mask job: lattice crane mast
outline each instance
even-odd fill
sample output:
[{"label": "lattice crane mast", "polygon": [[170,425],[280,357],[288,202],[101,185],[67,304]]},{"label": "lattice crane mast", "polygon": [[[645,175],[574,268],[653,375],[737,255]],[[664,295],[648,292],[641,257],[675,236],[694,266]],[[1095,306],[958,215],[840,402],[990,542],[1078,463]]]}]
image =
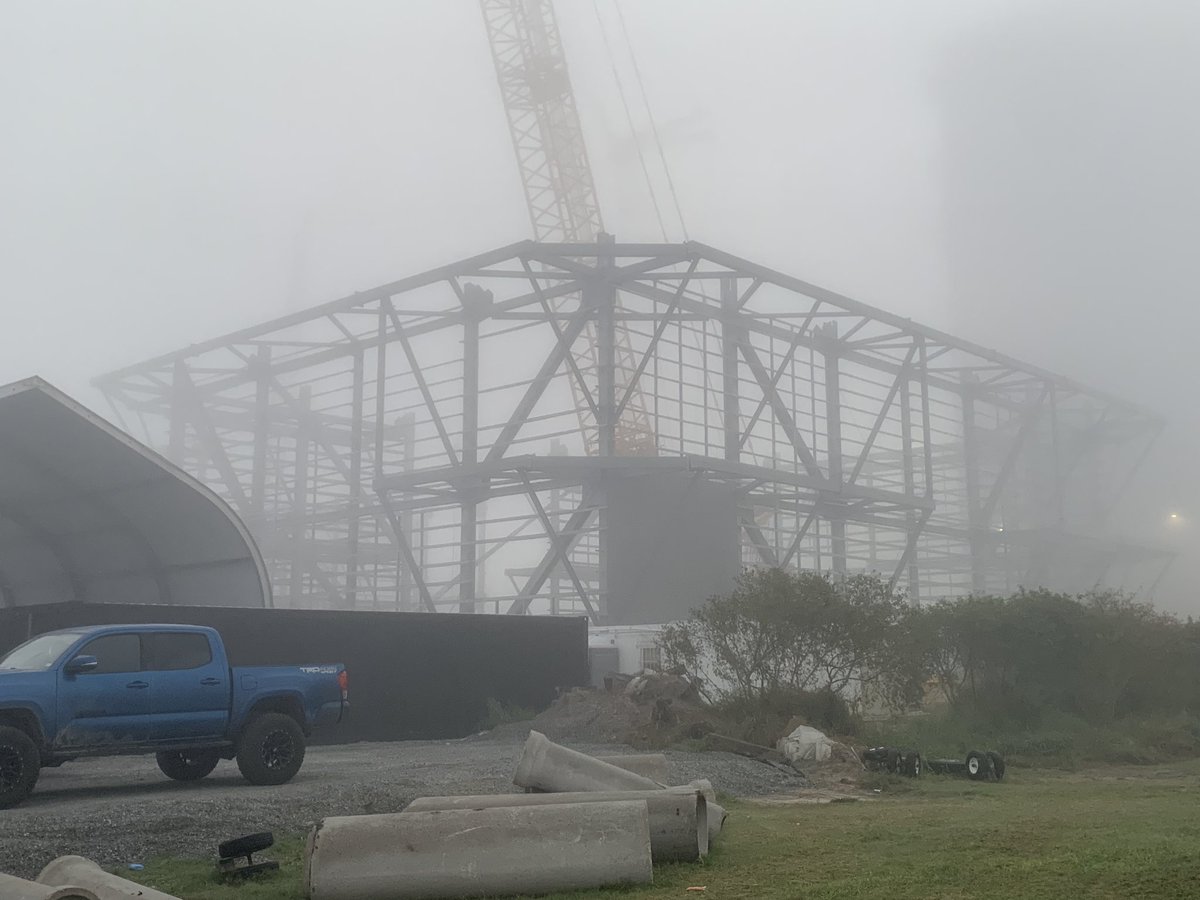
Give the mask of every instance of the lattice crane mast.
[{"label": "lattice crane mast", "polygon": [[[604,227],[552,0],[480,0],[535,239],[546,242],[590,243],[597,240]],[[643,394],[635,389],[616,427],[617,452],[626,455],[650,455],[656,452],[656,442]],[[637,365],[629,333],[618,320],[615,330],[616,379],[633,372]],[[596,327],[589,324],[582,341],[572,351],[581,372],[596,372],[598,364]],[[576,381],[571,379],[573,395],[586,434],[595,434],[595,421]],[[552,301],[556,312],[570,300],[566,297]],[[594,441],[588,441],[589,451],[598,449]]]}]

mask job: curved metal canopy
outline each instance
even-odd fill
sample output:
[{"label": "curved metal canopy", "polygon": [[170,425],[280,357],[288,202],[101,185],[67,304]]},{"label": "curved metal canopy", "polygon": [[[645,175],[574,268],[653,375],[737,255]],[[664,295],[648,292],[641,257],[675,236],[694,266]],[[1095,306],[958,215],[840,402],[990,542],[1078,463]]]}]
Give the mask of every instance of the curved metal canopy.
[{"label": "curved metal canopy", "polygon": [[259,551],[244,525],[227,505],[208,488],[38,377],[0,387],[0,607],[70,602],[262,607],[271,605],[268,576]]}]

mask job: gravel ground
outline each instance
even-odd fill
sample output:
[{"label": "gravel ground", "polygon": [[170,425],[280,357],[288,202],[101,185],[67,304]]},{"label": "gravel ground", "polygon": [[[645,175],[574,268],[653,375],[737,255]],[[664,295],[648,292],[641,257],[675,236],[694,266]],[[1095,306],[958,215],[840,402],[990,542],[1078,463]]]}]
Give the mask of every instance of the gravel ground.
[{"label": "gravel ground", "polygon": [[[278,787],[254,787],[243,782],[233,762],[224,762],[203,782],[185,784],[168,781],[158,770],[152,757],[128,757],[75,762],[44,771],[34,795],[21,806],[0,812],[0,871],[31,878],[56,855],[84,855],[110,867],[160,856],[201,857],[213,855],[218,842],[245,833],[272,829],[279,836],[304,832],[325,816],[398,811],[418,795],[513,793],[511,778],[525,735],[511,732],[450,742],[369,743],[310,748],[302,771],[291,783]],[[741,797],[799,793],[807,782],[762,763],[727,753],[667,752],[675,783],[708,777],[718,791]],[[589,753],[634,752],[620,745],[570,744]]]}]

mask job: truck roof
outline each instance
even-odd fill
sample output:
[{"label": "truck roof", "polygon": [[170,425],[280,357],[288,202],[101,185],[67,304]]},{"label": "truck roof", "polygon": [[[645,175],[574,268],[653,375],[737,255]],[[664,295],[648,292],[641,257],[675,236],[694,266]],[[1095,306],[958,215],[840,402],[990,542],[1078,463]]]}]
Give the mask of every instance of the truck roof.
[{"label": "truck roof", "polygon": [[93,625],[63,628],[41,634],[77,634],[83,636],[95,633],[119,633],[136,632],[151,629],[156,631],[179,632],[201,632],[211,634],[218,634],[217,630],[207,626],[159,623],[122,623],[124,624]]}]

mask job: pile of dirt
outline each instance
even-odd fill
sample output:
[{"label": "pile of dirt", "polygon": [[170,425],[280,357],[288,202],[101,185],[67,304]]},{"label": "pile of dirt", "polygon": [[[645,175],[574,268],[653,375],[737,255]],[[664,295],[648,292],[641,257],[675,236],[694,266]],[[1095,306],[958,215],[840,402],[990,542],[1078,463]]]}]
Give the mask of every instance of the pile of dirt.
[{"label": "pile of dirt", "polygon": [[519,727],[540,731],[554,741],[605,743],[616,743],[644,749],[665,747],[689,737],[698,737],[717,728],[711,710],[704,705],[694,687],[684,679],[677,676],[647,672],[630,679],[613,681],[606,690],[579,688],[564,693],[546,710]]}]

